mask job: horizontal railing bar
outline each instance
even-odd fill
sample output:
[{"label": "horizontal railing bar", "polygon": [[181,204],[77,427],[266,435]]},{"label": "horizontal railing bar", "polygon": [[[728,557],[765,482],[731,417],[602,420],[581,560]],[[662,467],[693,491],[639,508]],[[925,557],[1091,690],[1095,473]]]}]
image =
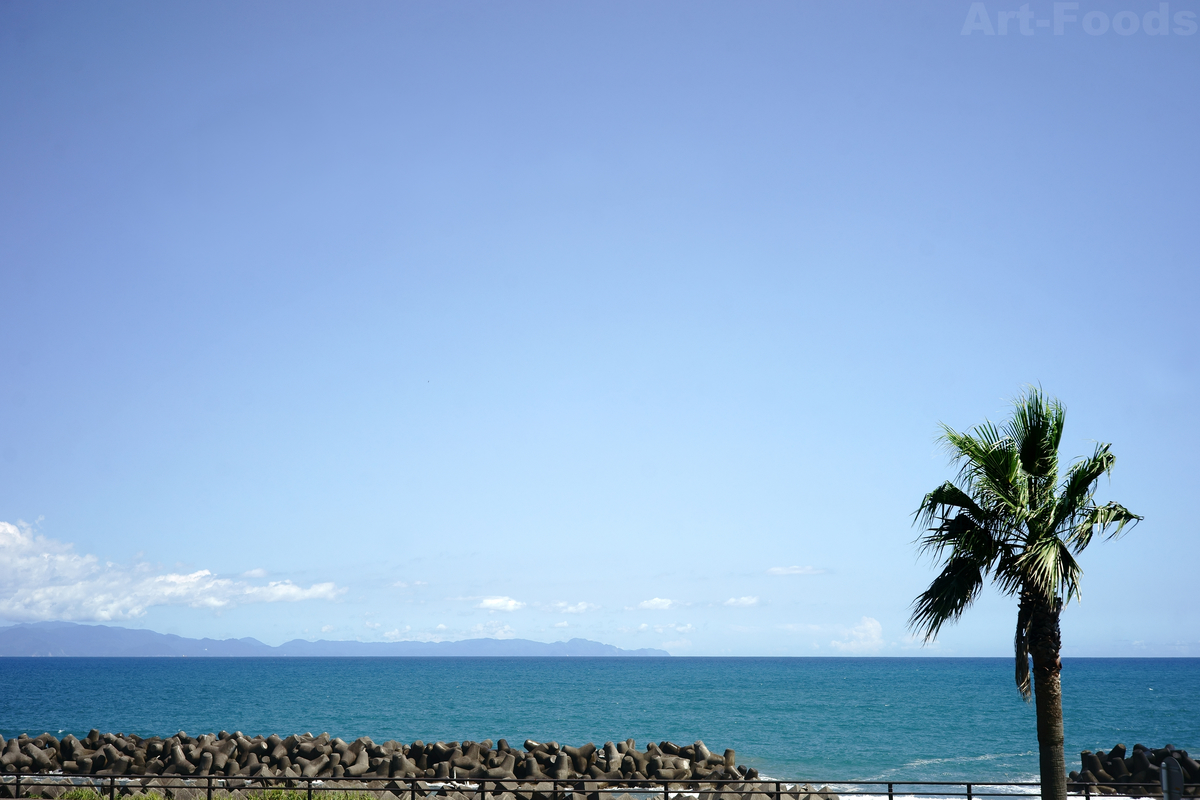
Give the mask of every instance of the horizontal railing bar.
[{"label": "horizontal railing bar", "polygon": [[[567,788],[602,785],[613,788],[708,786],[743,785],[793,787],[805,784],[818,784],[844,786],[872,786],[913,787],[917,786],[1026,787],[1040,787],[1040,782],[986,781],[861,781],[838,779],[728,779],[714,780],[699,778],[663,779],[609,779],[588,777],[570,779],[528,778],[444,779],[361,776],[319,777],[287,776],[211,776],[214,787],[223,788],[227,785],[280,784],[292,783],[321,785],[325,783],[370,783],[465,787],[549,784]],[[0,783],[12,783],[17,780],[26,785],[60,785],[64,782],[100,785],[115,781],[118,785],[173,785],[184,789],[208,784],[210,776],[106,775],[90,775],[43,773],[30,774],[0,773]],[[1100,793],[1096,786],[1140,788],[1162,787],[1157,781],[1104,784],[1083,784],[1070,780],[1067,785],[1075,793]],[[1184,783],[1184,788],[1200,786],[1200,783]],[[1005,793],[1008,797],[1022,795]]]},{"label": "horizontal railing bar", "polygon": [[[851,785],[907,786],[911,785],[996,786],[1041,786],[1039,781],[997,781],[981,780],[959,781],[893,781],[800,778],[708,779],[704,778],[640,779],[595,778],[591,777],[562,779],[545,777],[533,778],[485,778],[469,779],[365,776],[313,777],[301,776],[216,776],[140,775],[134,774],[118,775],[59,773],[0,773],[0,778],[28,780],[73,780],[142,782],[148,780],[205,782],[211,778],[215,782],[281,782],[290,781],[318,783],[328,781],[426,783],[432,785],[463,785],[523,783],[551,783],[559,785],[593,784],[598,783],[629,785],[700,784],[740,784],[745,783],[790,785],[820,783]],[[1144,786],[1161,784],[1149,782],[1112,784],[1124,786]],[[1076,781],[1068,781],[1069,784],[1083,785]],[[1187,786],[1200,785],[1188,782]]]}]

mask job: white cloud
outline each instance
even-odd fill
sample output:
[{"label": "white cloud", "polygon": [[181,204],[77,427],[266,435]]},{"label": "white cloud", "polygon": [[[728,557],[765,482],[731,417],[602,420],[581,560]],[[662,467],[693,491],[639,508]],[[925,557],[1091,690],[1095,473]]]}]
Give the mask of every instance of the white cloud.
[{"label": "white cloud", "polygon": [[648,610],[666,610],[672,608],[673,601],[669,599],[655,597],[651,599],[643,601],[638,604],[638,608]]},{"label": "white cloud", "polygon": [[335,630],[335,626],[331,625],[325,625],[320,629],[322,633],[327,633]]},{"label": "white cloud", "polygon": [[446,630],[446,625],[442,624],[438,624],[436,627],[436,630]]},{"label": "white cloud", "polygon": [[[397,641],[414,642],[434,642],[451,641],[456,638],[450,635],[434,634],[422,632],[413,632],[411,626],[406,626],[403,628],[397,628],[383,633],[382,636],[387,641],[393,642]],[[444,630],[444,626],[439,626],[439,628]]]},{"label": "white cloud", "polygon": [[582,601],[572,605],[562,602],[554,603],[555,608],[563,612],[576,614],[583,613],[591,609],[599,608],[598,605]]},{"label": "white cloud", "polygon": [[0,618],[16,621],[60,620],[81,621],[112,621],[142,616],[150,606],[181,605],[201,608],[220,609],[248,603],[269,602],[291,602],[314,599],[332,600],[346,591],[332,583],[319,583],[305,588],[285,580],[259,585],[217,577],[206,569],[187,574],[169,573],[157,574],[153,565],[137,564],[131,568],[108,562],[101,563],[95,556],[76,554],[72,545],[37,535],[27,526],[0,522]]},{"label": "white cloud", "polygon": [[266,577],[267,571],[262,568],[255,568],[242,573],[241,577],[248,578],[261,578]]},{"label": "white cloud", "polygon": [[473,627],[470,632],[476,636],[485,636],[500,639],[506,639],[515,637],[515,632],[510,626],[501,624],[495,621],[490,621]]},{"label": "white cloud", "polygon": [[511,612],[523,608],[525,603],[506,596],[500,597],[487,597],[482,599],[477,607],[491,611],[502,611]]},{"label": "white cloud", "polygon": [[365,626],[371,629],[377,629],[381,627],[381,623],[370,621],[365,622]]},{"label": "white cloud", "polygon": [[558,628],[565,628],[569,627],[569,623],[565,621],[560,621],[562,622],[555,623],[553,627]]},{"label": "white cloud", "polygon": [[773,567],[767,570],[767,574],[772,575],[812,575],[825,573],[825,569],[819,569],[809,566],[793,566],[784,567]]},{"label": "white cloud", "polygon": [[882,626],[876,619],[865,616],[861,618],[860,624],[844,632],[843,639],[831,641],[830,645],[841,652],[858,653],[867,653],[876,652],[883,647]]},{"label": "white cloud", "polygon": [[723,605],[735,607],[748,607],[758,605],[758,597],[754,596],[742,596],[744,597],[729,598]]}]

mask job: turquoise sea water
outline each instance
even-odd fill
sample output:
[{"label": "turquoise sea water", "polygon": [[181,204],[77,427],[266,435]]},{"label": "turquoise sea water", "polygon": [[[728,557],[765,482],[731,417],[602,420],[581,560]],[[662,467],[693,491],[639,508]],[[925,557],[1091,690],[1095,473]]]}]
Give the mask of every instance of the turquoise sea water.
[{"label": "turquoise sea water", "polygon": [[[1034,780],[1037,770],[1034,711],[1016,693],[1010,659],[761,658],[565,659],[548,658],[240,659],[0,659],[0,734],[86,732],[91,728],[144,735],[238,730],[251,734],[327,731],[348,740],[366,734],[377,740],[532,739],[577,744],[635,737],[641,749],[648,740],[705,741],[712,749],[736,748],[739,760],[772,777],[812,780]],[[1081,749],[1107,749],[1117,742],[1200,750],[1200,659],[1067,659],[1063,674],[1067,761],[1073,765]]]}]

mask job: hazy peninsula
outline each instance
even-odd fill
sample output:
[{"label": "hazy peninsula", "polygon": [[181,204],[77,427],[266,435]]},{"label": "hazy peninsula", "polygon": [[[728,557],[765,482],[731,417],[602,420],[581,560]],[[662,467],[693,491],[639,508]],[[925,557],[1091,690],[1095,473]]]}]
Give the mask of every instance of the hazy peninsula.
[{"label": "hazy peninsula", "polygon": [[664,657],[670,655],[667,651],[649,648],[629,650],[598,642],[582,639],[546,643],[517,638],[505,639],[480,638],[448,642],[367,642],[294,639],[278,646],[268,645],[254,638],[228,639],[195,639],[141,629],[59,622],[20,623],[0,630],[0,657],[432,657]]}]

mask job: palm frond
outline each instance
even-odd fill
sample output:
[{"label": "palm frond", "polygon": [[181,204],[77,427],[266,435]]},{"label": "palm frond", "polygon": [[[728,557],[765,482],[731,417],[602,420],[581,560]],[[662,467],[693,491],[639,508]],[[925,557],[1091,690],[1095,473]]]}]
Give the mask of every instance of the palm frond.
[{"label": "palm frond", "polygon": [[984,578],[983,565],[968,555],[956,555],[951,557],[945,567],[926,590],[914,602],[909,626],[922,635],[926,642],[932,641],[944,623],[958,619],[977,597],[982,587]]},{"label": "palm frond", "polygon": [[1015,401],[1013,415],[1004,427],[1005,433],[1015,442],[1024,472],[1036,478],[1050,478],[1052,483],[1057,478],[1058,450],[1065,421],[1065,410],[1058,401],[1047,397],[1037,388],[1031,388],[1024,396]]},{"label": "palm frond", "polygon": [[1014,641],[1015,661],[1015,678],[1016,684],[1023,698],[1028,702],[1031,697],[1031,688],[1028,637],[1032,621],[1032,606],[1027,595],[1023,593],[1019,602],[1017,623]]},{"label": "palm frond", "polygon": [[1049,532],[1028,541],[1016,562],[1022,581],[1022,588],[1047,599],[1060,597],[1069,600],[1072,596],[1080,598],[1079,581],[1082,571],[1065,542],[1053,533]]},{"label": "palm frond", "polygon": [[1014,644],[1017,687],[1026,699],[1030,698],[1029,634],[1033,608],[1061,609],[1062,601],[1080,597],[1081,568],[1075,557],[1098,534],[1114,537],[1142,519],[1115,502],[1097,507],[1093,499],[1098,478],[1111,471],[1115,460],[1107,444],[1097,445],[1094,455],[1071,466],[1061,484],[1057,472],[1066,411],[1058,401],[1031,387],[1015,404],[1011,418],[1001,427],[988,421],[963,433],[942,424],[940,439],[958,470],[956,477],[926,494],[914,515],[914,523],[924,523],[925,531],[916,541],[922,553],[933,554],[943,568],[926,591],[914,600],[908,625],[930,642],[945,623],[957,620],[974,601],[988,577],[1002,593],[1021,598]]},{"label": "palm frond", "polygon": [[1058,496],[1058,505],[1052,525],[1056,528],[1071,524],[1077,516],[1083,513],[1092,506],[1092,498],[1100,477],[1111,471],[1115,463],[1115,456],[1111,453],[1109,444],[1098,443],[1092,456],[1076,462],[1072,465],[1063,481]]},{"label": "palm frond", "polygon": [[960,509],[980,520],[984,519],[987,515],[967,493],[948,480],[940,486],[925,495],[918,510],[914,515],[917,520],[928,526],[944,520],[950,509]]},{"label": "palm frond", "polygon": [[1077,554],[1086,548],[1096,533],[1107,534],[1106,538],[1117,538],[1127,525],[1135,525],[1143,519],[1116,502],[1110,502],[1102,506],[1091,506],[1078,516],[1078,520],[1067,534],[1065,542]]},{"label": "palm frond", "polygon": [[1065,498],[1082,498],[1089,497],[1100,477],[1111,472],[1115,464],[1115,455],[1111,453],[1111,445],[1107,443],[1097,443],[1093,454],[1089,457],[1076,462],[1071,466],[1062,484],[1061,495]]},{"label": "palm frond", "polygon": [[1024,554],[1024,548],[1022,543],[1013,544],[1009,543],[1001,553],[991,572],[994,584],[1001,593],[1006,596],[1018,595],[1022,591],[1024,584],[1024,577],[1021,570],[1021,559]]},{"label": "palm frond", "polygon": [[918,539],[918,546],[921,553],[932,553],[938,557],[947,549],[951,549],[954,555],[970,558],[980,565],[985,573],[990,571],[992,565],[1001,554],[1005,544],[1003,540],[992,535],[985,525],[964,512],[953,517],[945,519],[937,527],[929,529],[926,534]]},{"label": "palm frond", "polygon": [[1005,436],[989,421],[967,433],[960,433],[944,425],[941,439],[954,460],[960,463],[958,483],[965,486],[987,506],[1002,506],[1012,513],[1019,513],[1024,506],[1025,487],[1018,456],[1011,439]]}]

